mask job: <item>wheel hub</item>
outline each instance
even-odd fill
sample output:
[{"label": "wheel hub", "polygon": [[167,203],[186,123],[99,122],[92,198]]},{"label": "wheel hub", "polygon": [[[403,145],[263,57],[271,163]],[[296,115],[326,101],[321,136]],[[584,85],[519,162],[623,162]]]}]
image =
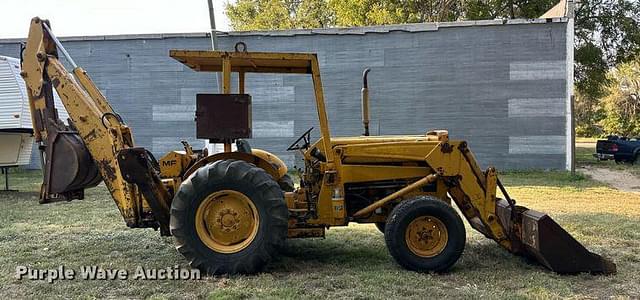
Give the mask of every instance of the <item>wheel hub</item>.
[{"label": "wheel hub", "polygon": [[[226,208],[219,212],[215,222],[213,225],[223,231],[228,232],[234,231],[239,228],[240,220],[238,217],[238,212],[228,208]],[[215,230],[215,228],[210,228],[209,231]]]},{"label": "wheel hub", "polygon": [[196,230],[199,237],[205,245],[215,251],[223,253],[235,253],[247,247],[255,237],[259,226],[259,216],[256,208],[252,201],[246,196],[239,192],[231,190],[224,190],[210,194],[200,205],[196,213]]},{"label": "wheel hub", "polygon": [[408,247],[414,254],[423,257],[433,257],[441,253],[444,249],[448,241],[448,234],[447,229],[443,222],[437,218],[432,216],[420,216],[412,221],[407,227],[405,236],[405,240]]}]

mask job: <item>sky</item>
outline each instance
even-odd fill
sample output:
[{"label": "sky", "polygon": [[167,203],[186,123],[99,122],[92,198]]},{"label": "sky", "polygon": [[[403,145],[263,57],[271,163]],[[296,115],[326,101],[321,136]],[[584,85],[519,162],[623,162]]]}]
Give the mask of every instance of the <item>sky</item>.
[{"label": "sky", "polygon": [[[23,38],[27,36],[30,19],[36,15],[44,19],[49,19],[54,33],[58,36],[79,36],[125,34],[169,33],[206,32],[210,30],[207,0],[0,0],[0,11],[4,12],[0,15],[0,38]],[[229,0],[213,0],[217,30],[230,31],[229,22],[223,12],[224,4]]]}]

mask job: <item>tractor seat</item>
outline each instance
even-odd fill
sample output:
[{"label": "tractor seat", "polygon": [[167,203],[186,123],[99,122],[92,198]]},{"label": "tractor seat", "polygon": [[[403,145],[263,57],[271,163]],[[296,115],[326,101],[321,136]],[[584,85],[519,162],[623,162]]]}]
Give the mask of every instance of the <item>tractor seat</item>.
[{"label": "tractor seat", "polygon": [[252,149],[248,141],[247,141],[243,139],[237,139],[236,142],[237,152],[252,154]]}]

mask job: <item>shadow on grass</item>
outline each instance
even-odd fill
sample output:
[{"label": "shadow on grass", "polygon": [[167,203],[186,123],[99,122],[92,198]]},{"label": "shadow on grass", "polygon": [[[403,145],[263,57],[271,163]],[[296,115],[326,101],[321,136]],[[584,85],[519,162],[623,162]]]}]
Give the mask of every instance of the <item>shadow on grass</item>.
[{"label": "shadow on grass", "polygon": [[[346,242],[339,236],[330,236],[326,239],[300,240],[290,240],[285,248],[281,250],[280,257],[269,268],[269,272],[288,273],[322,269],[330,266],[350,272],[372,269],[401,270],[393,261],[386,249],[383,237],[372,228],[372,232],[352,232],[362,241]],[[592,213],[590,214],[565,214],[555,219],[563,228],[590,251],[612,259],[619,265],[619,270],[625,273],[638,271],[640,264],[640,219],[608,213]],[[551,276],[559,275],[548,270],[534,259],[512,254],[493,241],[473,232],[467,232],[469,236],[464,254],[461,259],[453,268],[451,272],[463,276],[467,273],[485,272],[489,270],[499,270],[503,273],[523,274],[529,272],[544,272]]]},{"label": "shadow on grass", "polygon": [[[330,236],[324,240],[319,238],[300,240],[287,240],[286,245],[280,249],[278,255],[273,263],[268,266],[269,272],[289,273],[303,271],[311,269],[320,269],[329,267],[334,268],[340,268],[344,270],[362,270],[369,269],[373,266],[378,269],[382,265],[387,265],[391,267],[391,258],[386,250],[382,234],[372,233],[353,232],[354,236],[363,237],[361,242],[350,242],[343,240],[341,236]],[[345,230],[345,233],[350,233]]]}]

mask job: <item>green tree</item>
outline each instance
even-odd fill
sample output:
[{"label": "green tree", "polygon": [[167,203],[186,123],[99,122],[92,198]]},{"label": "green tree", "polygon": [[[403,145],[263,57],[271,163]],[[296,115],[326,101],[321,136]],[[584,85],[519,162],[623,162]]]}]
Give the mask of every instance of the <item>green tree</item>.
[{"label": "green tree", "polygon": [[537,18],[543,14],[557,3],[557,0],[468,0],[465,4],[465,18],[471,20],[476,20],[502,18]]},{"label": "green tree", "polygon": [[328,7],[327,1],[323,0],[239,0],[234,3],[227,2],[225,5],[225,12],[234,30],[269,30],[299,28],[320,28],[334,25],[333,13]]},{"label": "green tree", "polygon": [[295,11],[295,23],[297,28],[320,28],[333,26],[335,23],[335,14],[328,6],[327,2],[323,0],[302,0]]},{"label": "green tree", "polygon": [[463,0],[238,0],[234,3],[226,2],[225,11],[234,30],[265,30],[299,28],[315,28],[341,26],[360,26],[411,23],[452,21],[462,19],[464,14]]},{"label": "green tree", "polygon": [[[576,128],[578,133],[589,134],[598,132],[596,124],[605,116],[603,112],[602,101],[597,101],[613,91],[608,86],[616,84],[610,82],[612,77],[606,75],[609,70],[617,65],[634,60],[640,53],[640,2],[636,0],[582,0],[575,10],[575,79],[576,97]],[[606,109],[607,115],[605,130],[612,130],[615,118],[612,117],[610,109]]]},{"label": "green tree", "polygon": [[604,130],[608,133],[617,134],[627,136],[640,136],[640,59],[631,62],[622,64],[610,71],[608,75],[609,80],[608,91],[608,95],[603,98],[604,109],[606,116],[602,122]]},{"label": "green tree", "polygon": [[599,124],[605,115],[604,110],[600,104],[600,99],[592,97],[591,95],[583,93],[577,88],[575,90],[574,108],[575,130],[577,136],[600,136],[603,132],[602,128]]},{"label": "green tree", "polygon": [[464,11],[463,7],[464,1],[460,0],[328,0],[330,8],[335,12],[336,18],[336,25],[341,26],[358,26],[411,23],[452,21],[462,19]]}]

